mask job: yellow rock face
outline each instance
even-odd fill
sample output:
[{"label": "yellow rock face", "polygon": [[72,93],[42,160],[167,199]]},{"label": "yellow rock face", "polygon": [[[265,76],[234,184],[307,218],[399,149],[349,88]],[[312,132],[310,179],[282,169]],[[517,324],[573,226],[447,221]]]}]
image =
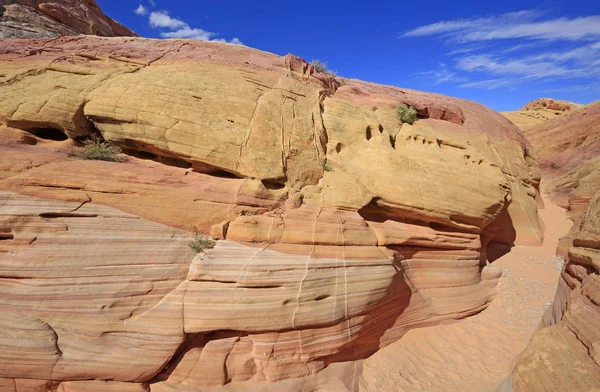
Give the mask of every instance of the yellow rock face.
[{"label": "yellow rock face", "polygon": [[[0,339],[0,378],[14,381],[28,379],[64,381],[62,390],[118,390],[124,382],[140,383],[130,390],[217,386],[237,381],[270,382],[311,376],[338,363],[357,360],[398,339],[411,328],[462,318],[483,310],[494,297],[499,271],[487,265],[492,253],[516,243],[538,243],[541,237],[535,205],[540,173],[527,141],[509,121],[481,105],[448,97],[351,80],[344,83],[291,55],[282,57],[239,46],[193,41],[79,37],[56,39],[52,44],[58,51],[42,50],[47,41],[6,41],[6,52],[0,55],[0,165],[0,189],[6,192],[0,208],[0,246],[1,325],[11,333]],[[99,135],[122,148],[129,157],[124,163],[83,161],[72,156],[89,135]],[[194,257],[187,245],[186,229],[220,239],[214,248]],[[413,125],[399,123],[395,110],[400,102],[415,106],[420,117]],[[345,386],[358,373],[343,371],[338,381]],[[30,348],[21,355],[23,339]],[[316,378],[306,385],[323,386]],[[22,57],[32,50],[39,55]]]}]

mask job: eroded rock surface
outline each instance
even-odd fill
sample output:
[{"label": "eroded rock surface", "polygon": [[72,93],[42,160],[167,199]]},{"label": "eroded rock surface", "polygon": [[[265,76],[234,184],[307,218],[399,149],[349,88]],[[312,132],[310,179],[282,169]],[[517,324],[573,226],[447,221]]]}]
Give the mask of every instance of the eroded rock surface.
[{"label": "eroded rock surface", "polygon": [[501,113],[527,134],[528,130],[547,121],[553,120],[585,107],[585,105],[576,103],[548,98],[542,98],[531,101],[521,109],[516,111],[503,112]]},{"label": "eroded rock surface", "polygon": [[[66,391],[88,388],[119,390],[123,382],[135,390],[167,391],[252,382],[255,390],[304,378],[311,388],[325,385],[318,375],[328,371],[336,374],[325,381],[333,388],[354,391],[359,370],[336,367],[367,356],[399,338],[410,329],[465,317],[483,310],[493,298],[500,271],[486,262],[513,244],[539,244],[542,238],[535,207],[540,175],[530,145],[513,125],[499,114],[473,102],[353,80],[344,83],[291,55],[282,57],[241,46],[196,41],[77,37],[48,40],[7,40],[0,61],[0,123],[0,189],[11,192],[0,210],[6,222],[3,234],[11,248],[1,256],[7,272],[0,274],[7,291],[3,301],[11,334],[4,343],[0,376],[15,385],[25,379],[54,380]],[[84,138],[97,134],[121,147],[130,158],[125,163],[82,161],[70,155]],[[219,239],[215,248],[193,258],[179,229],[203,233]],[[7,366],[16,351],[14,341],[25,335],[30,330],[33,362],[28,366]],[[26,239],[46,232],[45,221],[69,225],[80,221],[81,236],[70,230],[40,242]],[[54,278],[90,279],[90,288],[75,289],[80,299],[72,300]],[[412,125],[399,123],[395,111],[399,102],[415,106],[421,118]],[[125,228],[135,233],[152,224],[142,239],[122,233]],[[79,315],[78,300],[93,298]],[[111,250],[111,226],[120,245]],[[53,209],[34,213],[47,202]],[[47,275],[48,283],[39,287],[37,280]],[[57,259],[49,266],[48,251]],[[83,320],[67,318],[73,311]],[[109,277],[115,281],[98,288]]]},{"label": "eroded rock surface", "polygon": [[136,34],[119,23],[106,16],[94,0],[0,0],[0,38],[44,38],[60,36],[70,36],[82,34],[104,36],[108,37],[117,36],[136,36]]}]

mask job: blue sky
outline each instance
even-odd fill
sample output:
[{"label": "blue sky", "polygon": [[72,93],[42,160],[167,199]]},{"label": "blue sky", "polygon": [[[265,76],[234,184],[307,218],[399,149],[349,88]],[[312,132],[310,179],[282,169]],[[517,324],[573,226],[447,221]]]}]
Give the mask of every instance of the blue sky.
[{"label": "blue sky", "polygon": [[341,76],[444,94],[478,101],[498,111],[518,109],[532,99],[548,97],[586,103],[600,99],[600,0],[540,1],[515,0],[491,1],[351,1],[295,2],[267,0],[96,0],[105,13],[145,37],[161,38],[191,38],[207,40],[224,40],[283,55],[293,53],[309,60],[320,59]]}]

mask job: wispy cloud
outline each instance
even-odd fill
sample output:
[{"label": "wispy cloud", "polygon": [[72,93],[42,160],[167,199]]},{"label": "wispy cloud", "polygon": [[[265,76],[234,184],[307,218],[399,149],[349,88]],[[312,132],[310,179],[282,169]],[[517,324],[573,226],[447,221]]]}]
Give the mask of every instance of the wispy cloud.
[{"label": "wispy cloud", "polygon": [[456,67],[461,70],[468,71],[488,72],[492,74],[501,75],[519,75],[531,77],[544,77],[562,75],[570,72],[570,70],[552,62],[538,61],[540,62],[529,62],[522,60],[497,60],[488,55],[466,56],[458,60]]},{"label": "wispy cloud", "polygon": [[576,40],[600,38],[600,15],[571,18],[560,18],[545,20],[540,19],[543,14],[534,10],[524,10],[490,17],[444,21],[418,27],[400,34],[400,37],[440,36],[460,42],[486,41],[500,39],[513,39],[518,38],[548,40]]},{"label": "wispy cloud", "polygon": [[140,16],[148,16],[149,25],[154,29],[168,30],[159,32],[162,38],[178,38],[195,39],[204,41],[223,42],[227,42],[240,45],[243,45],[242,41],[238,38],[234,38],[228,41],[222,38],[216,38],[219,34],[219,33],[207,31],[200,28],[194,28],[182,20],[171,16],[167,11],[163,10],[149,12],[147,8],[141,5],[133,11]]},{"label": "wispy cloud", "polygon": [[500,87],[515,86],[518,81],[519,80],[515,78],[506,77],[504,78],[490,79],[473,82],[465,83],[458,86],[464,88],[479,88],[483,89],[492,90],[500,88]]},{"label": "wispy cloud", "polygon": [[431,78],[435,84],[446,83],[456,83],[459,87],[489,89],[510,88],[535,81],[550,81],[574,79],[589,79],[592,84],[600,80],[600,15],[565,18],[553,18],[537,10],[524,10],[520,11],[483,17],[442,21],[418,27],[400,34],[399,37],[405,39],[420,37],[439,38],[452,49],[446,52],[450,66],[437,67],[432,70],[416,74],[414,76]]},{"label": "wispy cloud", "polygon": [[447,64],[443,63],[439,63],[438,68],[429,71],[416,73],[412,75],[417,77],[429,79],[433,80],[436,85],[444,83],[452,83],[465,82],[466,79],[457,75],[457,72],[449,71]]},{"label": "wispy cloud", "polygon": [[578,92],[589,91],[593,92],[600,91],[600,83],[594,83],[596,84],[578,85],[569,86],[558,88],[540,90],[537,92],[544,93],[567,93]]}]

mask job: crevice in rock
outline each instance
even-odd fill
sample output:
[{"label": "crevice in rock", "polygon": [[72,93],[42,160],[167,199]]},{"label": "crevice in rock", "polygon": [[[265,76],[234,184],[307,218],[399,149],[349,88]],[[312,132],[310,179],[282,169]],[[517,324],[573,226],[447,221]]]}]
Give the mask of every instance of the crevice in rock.
[{"label": "crevice in rock", "polygon": [[286,187],[285,183],[283,183],[279,181],[271,180],[266,180],[266,179],[261,181],[264,187],[270,190],[278,190],[282,189]]},{"label": "crevice in rock", "polygon": [[39,217],[44,218],[60,218],[64,217],[69,218],[85,218],[98,217],[98,214],[88,214],[69,212],[46,212],[38,214]]},{"label": "crevice in rock", "polygon": [[7,125],[11,127],[18,128],[30,133],[35,136],[45,140],[60,141],[64,141],[69,139],[64,130],[50,124],[40,124],[24,122],[15,122],[9,121]]},{"label": "crevice in rock", "polygon": [[393,149],[395,149],[396,137],[396,136],[389,135],[389,137],[390,145],[391,145]]},{"label": "crevice in rock", "polygon": [[0,231],[0,241],[13,240],[14,238],[14,234],[10,233],[1,233]]}]

